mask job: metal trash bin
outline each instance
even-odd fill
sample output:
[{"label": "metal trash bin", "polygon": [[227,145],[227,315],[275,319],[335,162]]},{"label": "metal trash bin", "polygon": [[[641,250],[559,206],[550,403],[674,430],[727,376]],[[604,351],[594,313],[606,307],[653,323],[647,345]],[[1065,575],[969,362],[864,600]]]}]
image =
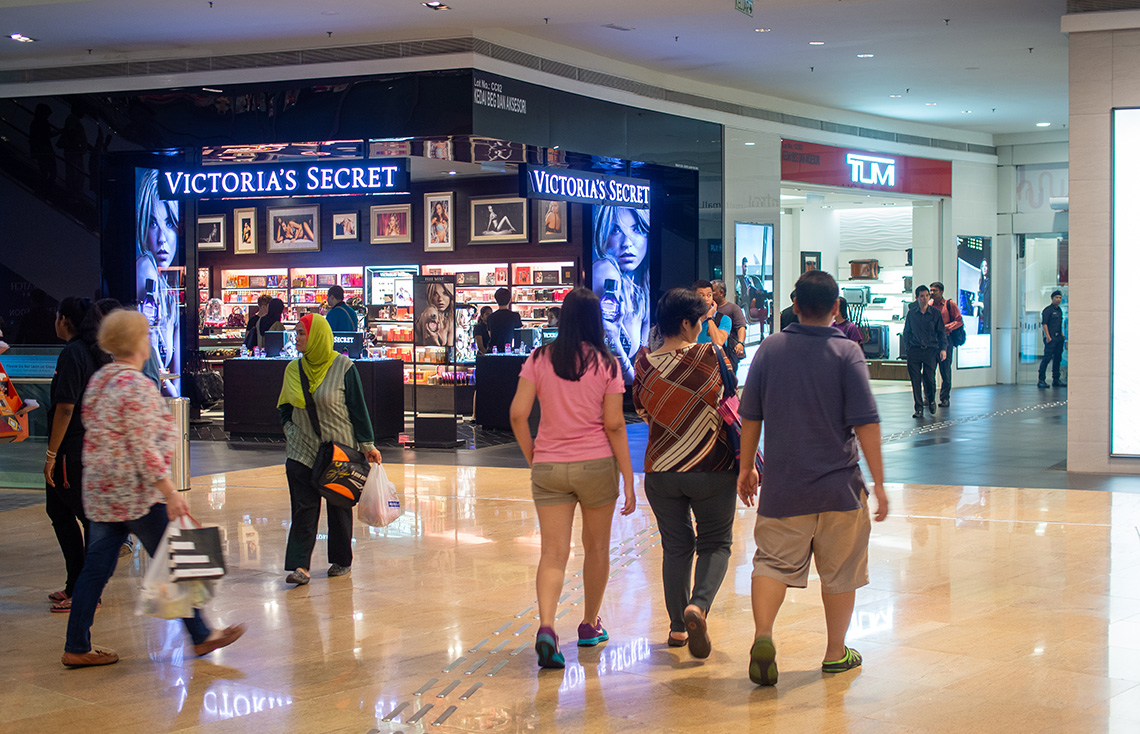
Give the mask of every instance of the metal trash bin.
[{"label": "metal trash bin", "polygon": [[175,488],[182,492],[190,489],[189,423],[190,409],[190,402],[188,398],[180,397],[178,398],[165,398],[171,412],[177,434],[171,467],[171,478]]}]

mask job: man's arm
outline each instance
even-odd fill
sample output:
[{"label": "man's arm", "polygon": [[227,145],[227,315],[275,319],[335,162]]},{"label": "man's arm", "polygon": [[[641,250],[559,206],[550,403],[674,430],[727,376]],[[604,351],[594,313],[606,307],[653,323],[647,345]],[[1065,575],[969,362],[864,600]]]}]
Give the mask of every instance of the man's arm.
[{"label": "man's arm", "polygon": [[877,506],[875,514],[875,521],[882,522],[888,515],[888,500],[883,486],[884,480],[881,446],[881,431],[878,423],[871,423],[853,427],[855,433],[871,473],[873,482],[873,493],[876,499]]},{"label": "man's arm", "polygon": [[751,507],[758,493],[759,475],[753,459],[756,455],[759,445],[762,425],[762,421],[742,419],[740,462],[740,468],[737,484],[738,495],[745,505]]},{"label": "man's arm", "polygon": [[[719,321],[719,325],[714,323],[712,317],[706,321],[709,335],[711,341],[718,346],[723,347],[727,340],[728,336],[728,329],[731,322],[728,316],[720,316]],[[724,323],[726,319],[729,319],[728,323]]]},{"label": "man's arm", "polygon": [[1051,342],[1052,338],[1048,328],[1047,319],[1048,318],[1045,312],[1049,309],[1045,309],[1042,313],[1041,321],[1044,338],[1046,342]]}]

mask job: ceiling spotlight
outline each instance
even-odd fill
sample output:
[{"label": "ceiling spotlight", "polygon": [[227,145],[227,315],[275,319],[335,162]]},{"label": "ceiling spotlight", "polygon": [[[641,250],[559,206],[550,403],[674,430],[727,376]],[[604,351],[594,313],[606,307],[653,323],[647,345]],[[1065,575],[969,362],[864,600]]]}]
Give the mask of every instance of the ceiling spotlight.
[{"label": "ceiling spotlight", "polygon": [[30,43],[35,41],[36,39],[31,38],[24,35],[20,33],[14,33],[9,36],[12,40],[23,43]]},{"label": "ceiling spotlight", "polygon": [[457,175],[457,173],[455,170],[451,170],[447,172],[447,175]]},{"label": "ceiling spotlight", "polygon": [[937,102],[928,102],[924,104],[926,105],[924,106],[937,106]]},{"label": "ceiling spotlight", "polygon": [[816,46],[821,46],[825,44],[825,42],[821,41],[813,41],[809,42],[809,45]]},{"label": "ceiling spotlight", "polygon": [[202,89],[203,91],[218,94],[224,93],[222,89],[203,87]]},{"label": "ceiling spotlight", "polygon": [[890,94],[889,97],[892,98],[900,98],[904,95],[898,94]]},{"label": "ceiling spotlight", "polygon": [[961,110],[962,114],[972,114],[972,110],[968,110]]},{"label": "ceiling spotlight", "polygon": [[858,55],[857,53],[857,58],[873,58],[875,54],[871,53],[859,53]]},{"label": "ceiling spotlight", "polygon": [[771,32],[772,28],[757,28],[756,27],[755,32],[760,33],[766,33]]},{"label": "ceiling spotlight", "polygon": [[1048,127],[1052,124],[1048,122],[1039,122],[1035,124],[1038,127]]},{"label": "ceiling spotlight", "polygon": [[450,10],[451,8],[447,5],[443,3],[439,0],[431,0],[428,2],[423,2],[422,5],[430,9],[435,10]]},{"label": "ceiling spotlight", "polygon": [[754,142],[745,142],[744,145],[747,146],[754,146],[757,144]]}]

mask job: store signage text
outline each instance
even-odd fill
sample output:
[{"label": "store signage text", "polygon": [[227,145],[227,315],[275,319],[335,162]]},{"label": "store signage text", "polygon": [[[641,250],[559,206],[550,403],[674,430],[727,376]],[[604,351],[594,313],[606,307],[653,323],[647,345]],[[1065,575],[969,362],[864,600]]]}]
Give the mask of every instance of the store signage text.
[{"label": "store signage text", "polygon": [[523,115],[527,114],[527,99],[513,96],[505,93],[502,81],[476,76],[473,80],[473,100],[475,104],[489,108],[508,111]]},{"label": "store signage text", "polygon": [[609,205],[633,208],[649,208],[651,201],[651,182],[647,180],[612,176],[565,169],[533,166],[520,166],[520,195],[535,199],[558,200],[598,205]]},{"label": "store signage text", "polygon": [[350,162],[341,161],[307,165],[239,166],[226,166],[213,170],[163,170],[159,175],[160,197],[165,198],[187,198],[238,197],[243,198],[296,196],[392,194],[409,192],[409,179],[407,161],[402,159],[385,159],[382,163]]},{"label": "store signage text", "polygon": [[858,184],[868,184],[895,187],[895,159],[848,153],[845,159],[851,168],[851,182]]},{"label": "store signage text", "polygon": [[801,141],[784,139],[781,144],[781,180],[823,185],[929,196],[951,196],[952,161],[897,155],[886,155],[872,151],[856,150]]}]

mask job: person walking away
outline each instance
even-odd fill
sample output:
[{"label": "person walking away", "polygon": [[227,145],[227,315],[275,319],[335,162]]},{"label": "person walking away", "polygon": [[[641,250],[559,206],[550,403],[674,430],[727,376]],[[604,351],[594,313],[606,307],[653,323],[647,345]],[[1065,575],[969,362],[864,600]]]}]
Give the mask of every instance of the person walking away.
[{"label": "person walking away", "polygon": [[1044,341],[1044,355],[1040,363],[1038,388],[1045,388],[1050,387],[1045,380],[1047,364],[1052,361],[1053,387],[1067,387],[1066,383],[1061,380],[1060,367],[1066,338],[1063,330],[1064,316],[1061,306],[1063,295],[1060,290],[1054,290],[1051,295],[1051,304],[1043,309],[1041,315],[1042,333]]},{"label": "person walking away", "polygon": [[512,294],[508,288],[500,288],[495,291],[494,296],[498,309],[488,316],[486,323],[490,338],[488,350],[496,349],[501,353],[505,351],[506,345],[513,342],[516,329],[522,328],[522,320],[518,313],[511,311]]},{"label": "person walking away", "polygon": [[333,332],[359,332],[357,314],[344,300],[344,290],[339,284],[330,287],[327,293],[327,302],[329,307],[325,317],[328,321],[330,327]]},{"label": "person walking away", "polygon": [[867,488],[859,464],[859,447],[872,474],[876,522],[887,518],[888,500],[884,491],[879,418],[862,349],[829,327],[837,311],[838,287],[832,276],[822,271],[809,271],[796,282],[798,323],[761,343],[750,368],[740,411],[742,419],[741,456],[754,456],[763,430],[765,462],[762,491],[758,491],[758,474],[752,464],[741,464],[737,481],[738,494],[748,507],[758,498],[751,594],[756,635],[750,653],[749,678],[758,685],[775,685],[779,677],[772,631],[788,587],[806,588],[812,559],[820,579],[827,637],[822,666],[823,673],[839,673],[862,665],[862,655],[845,645],[857,589],[868,584],[867,560],[870,523]]},{"label": "person walking away", "polygon": [[863,340],[863,334],[861,329],[849,319],[848,312],[848,305],[846,299],[839,297],[838,304],[837,314],[832,326],[840,330],[846,338],[858,344],[862,344]]},{"label": "person walking away", "polygon": [[747,322],[742,309],[736,304],[727,300],[726,285],[724,281],[719,279],[711,281],[713,299],[717,306],[717,316],[728,316],[731,324],[728,337],[725,346],[725,351],[732,363],[734,375],[745,353],[744,344],[746,336]]},{"label": "person walking away", "polygon": [[[562,307],[567,316],[555,340],[532,353],[523,365],[510,412],[512,430],[531,469],[531,486],[541,533],[541,555],[536,577],[540,625],[535,639],[539,667],[565,668],[554,625],[571,545],[575,507],[582,506],[582,529],[584,601],[582,621],[578,627],[578,647],[592,647],[610,639],[599,615],[609,571],[611,525],[621,478],[624,484],[623,516],[635,510],[633,475],[622,405],[625,387],[619,364],[606,346],[599,297],[588,288],[578,287],[565,296]],[[536,397],[542,408],[537,437],[532,444],[529,419]]]},{"label": "person walking away", "polygon": [[687,645],[695,658],[706,658],[712,652],[706,618],[729,566],[736,503],[735,482],[735,455],[717,408],[726,388],[722,380],[717,346],[695,343],[709,308],[704,298],[693,290],[676,288],[666,292],[657,305],[658,326],[665,340],[660,350],[638,356],[633,393],[634,406],[649,427],[645,459],[645,491],[661,532],[663,553],[662,570],[665,603],[670,622],[669,646],[678,647]]},{"label": "person walking away", "polygon": [[931,303],[940,311],[947,335],[947,346],[944,358],[940,359],[938,366],[941,379],[941,385],[939,391],[939,407],[944,408],[949,407],[952,384],[953,360],[954,347],[952,333],[963,328],[964,324],[960,310],[957,304],[944,297],[945,287],[941,282],[935,281],[930,284]]},{"label": "person walking away", "polygon": [[46,510],[64,558],[67,575],[64,588],[48,595],[53,613],[67,613],[70,609],[74,589],[83,567],[90,535],[89,520],[84,510],[82,498],[84,425],[81,408],[85,391],[90,380],[98,368],[111,360],[95,344],[99,319],[88,299],[69,296],[62,301],[56,319],[56,335],[67,342],[58,358],[50,389],[50,407],[48,415],[48,444],[43,472],[46,484]]},{"label": "person walking away", "polygon": [[[116,359],[95,373],[83,399],[83,409],[88,418],[83,454],[86,471],[83,482],[83,503],[90,519],[90,542],[87,557],[73,596],[62,663],[70,668],[113,664],[120,658],[114,651],[92,647],[90,631],[100,595],[115,569],[120,549],[129,534],[134,532],[152,558],[170,521],[189,515],[188,503],[175,488],[169,476],[176,431],[170,414],[151,382],[139,371],[150,355],[149,326],[146,318],[137,311],[120,309],[105,316],[98,330],[98,346]],[[198,609],[193,616],[182,620],[198,657],[235,642],[245,631],[243,624],[212,631]]]},{"label": "person walking away", "polygon": [[938,362],[945,359],[948,345],[943,319],[940,311],[930,307],[930,290],[926,285],[920,285],[915,290],[916,301],[910,305],[904,322],[903,343],[906,348],[908,376],[911,382],[915,411],[912,417],[919,419],[923,418],[924,404],[931,414],[935,414],[935,373]]},{"label": "person walking away", "polygon": [[[292,518],[285,555],[286,582],[299,586],[310,583],[311,555],[315,546],[322,498],[311,480],[320,443],[330,441],[357,447],[372,463],[381,464],[381,454],[373,445],[374,436],[359,373],[350,358],[333,350],[333,333],[326,319],[318,314],[305,314],[297,324],[297,347],[303,356],[287,365],[278,404],[286,441],[286,474],[290,495]],[[352,562],[352,509],[327,503],[329,578],[349,574]],[[309,400],[314,401],[321,432],[319,438],[310,420],[306,406]],[[304,391],[301,381],[302,368],[309,388]]]}]

